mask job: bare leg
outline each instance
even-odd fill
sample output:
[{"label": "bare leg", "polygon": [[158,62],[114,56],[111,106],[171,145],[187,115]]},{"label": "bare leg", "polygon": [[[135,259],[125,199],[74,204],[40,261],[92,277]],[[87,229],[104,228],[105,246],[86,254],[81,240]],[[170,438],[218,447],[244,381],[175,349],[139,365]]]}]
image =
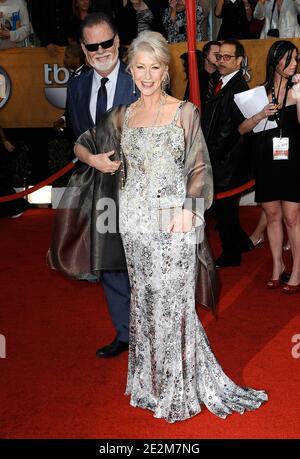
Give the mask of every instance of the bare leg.
[{"label": "bare leg", "polygon": [[267,230],[269,242],[273,260],[273,264],[272,279],[279,279],[280,276],[284,269],[284,264],[282,256],[283,235],[282,212],[281,201],[274,201],[272,202],[262,203],[263,208],[266,214],[267,220]]},{"label": "bare leg", "polygon": [[264,241],[264,232],[266,228],[267,224],[267,219],[264,210],[262,209],[259,220],[256,227],[250,237],[254,246],[256,246],[260,243]]},{"label": "bare leg", "polygon": [[299,284],[300,280],[300,204],[298,203],[283,201],[282,204],[283,217],[287,230],[289,238],[293,260],[293,264],[292,271],[290,279],[288,283],[290,285],[295,285]]}]

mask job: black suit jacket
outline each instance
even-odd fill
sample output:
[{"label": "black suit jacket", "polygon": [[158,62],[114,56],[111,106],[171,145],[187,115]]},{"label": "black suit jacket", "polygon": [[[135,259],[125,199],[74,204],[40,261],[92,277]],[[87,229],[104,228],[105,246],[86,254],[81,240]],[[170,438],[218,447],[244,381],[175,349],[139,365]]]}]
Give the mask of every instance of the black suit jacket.
[{"label": "black suit jacket", "polygon": [[244,118],[234,102],[234,94],[240,93],[249,89],[241,71],[238,71],[219,93],[207,101],[206,107],[202,122],[203,133],[207,144],[212,166],[214,178],[215,192],[224,191],[240,185],[244,183],[250,178],[251,172],[250,143],[249,135],[240,135],[238,128]]},{"label": "black suit jacket", "polygon": [[[68,84],[67,93],[68,112],[74,134],[77,139],[81,134],[94,126],[94,122],[91,116],[90,109],[90,101],[94,70],[91,69],[78,77],[72,79]],[[116,89],[113,103],[113,107],[134,102],[138,98],[138,94],[133,94],[133,84],[131,76],[126,70],[125,64],[121,61],[119,70]]]}]

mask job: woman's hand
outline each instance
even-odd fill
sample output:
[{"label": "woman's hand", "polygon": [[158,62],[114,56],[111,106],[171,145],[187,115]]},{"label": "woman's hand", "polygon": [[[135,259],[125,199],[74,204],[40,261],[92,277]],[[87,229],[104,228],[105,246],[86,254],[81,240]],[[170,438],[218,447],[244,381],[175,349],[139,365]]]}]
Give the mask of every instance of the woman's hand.
[{"label": "woman's hand", "polygon": [[[258,115],[261,115],[261,120],[268,117],[273,115],[278,111],[279,105],[280,104],[268,103]],[[255,116],[257,116],[256,114]]]},{"label": "woman's hand", "polygon": [[167,229],[167,232],[182,233],[190,232],[193,226],[193,219],[194,215],[191,211],[186,209],[182,209],[182,211],[175,216],[172,220]]},{"label": "woman's hand", "polygon": [[0,38],[3,39],[9,39],[10,37],[10,31],[5,29],[0,29]]},{"label": "woman's hand", "polygon": [[103,173],[109,173],[112,175],[116,174],[115,173],[119,168],[121,164],[121,161],[114,161],[110,160],[110,156],[112,156],[115,152],[113,151],[115,150],[104,153],[97,154],[93,155],[90,155],[89,160],[88,162],[89,166],[93,167]]},{"label": "woman's hand", "polygon": [[300,74],[295,74],[294,76],[293,74],[292,81],[294,84],[295,84],[300,82]]},{"label": "woman's hand", "polygon": [[177,0],[169,0],[169,5],[172,9],[176,9]]},{"label": "woman's hand", "polygon": [[292,92],[294,96],[296,99],[296,100],[300,99],[300,82],[292,86]]}]

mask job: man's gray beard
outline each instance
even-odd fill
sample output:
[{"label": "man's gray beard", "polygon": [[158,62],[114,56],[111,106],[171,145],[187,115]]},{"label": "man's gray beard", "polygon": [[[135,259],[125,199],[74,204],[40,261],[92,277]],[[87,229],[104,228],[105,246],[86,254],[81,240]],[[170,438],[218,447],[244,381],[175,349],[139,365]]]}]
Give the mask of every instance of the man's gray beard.
[{"label": "man's gray beard", "polygon": [[93,63],[93,68],[97,71],[101,72],[105,72],[113,68],[115,68],[114,67],[118,60],[118,55],[117,53],[114,59],[110,56],[109,60],[105,63],[107,64],[102,64],[98,63],[98,64]]}]

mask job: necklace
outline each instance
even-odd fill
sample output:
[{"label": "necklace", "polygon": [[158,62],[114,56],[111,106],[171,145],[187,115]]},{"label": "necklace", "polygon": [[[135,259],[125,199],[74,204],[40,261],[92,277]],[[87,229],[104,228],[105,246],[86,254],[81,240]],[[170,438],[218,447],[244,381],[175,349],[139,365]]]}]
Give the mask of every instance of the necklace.
[{"label": "necklace", "polygon": [[161,118],[162,113],[164,108],[164,106],[166,102],[166,98],[167,96],[165,92],[163,90],[160,97],[160,99],[159,106],[156,117],[154,121],[153,126],[157,126]]},{"label": "necklace", "polygon": [[[167,95],[164,90],[161,93],[157,111],[152,123],[147,127],[158,126],[162,115],[165,103],[166,103]],[[140,97],[136,103],[132,105],[132,110],[130,116],[131,121],[137,114],[137,109],[142,109],[143,107],[143,103],[141,98]]]}]

